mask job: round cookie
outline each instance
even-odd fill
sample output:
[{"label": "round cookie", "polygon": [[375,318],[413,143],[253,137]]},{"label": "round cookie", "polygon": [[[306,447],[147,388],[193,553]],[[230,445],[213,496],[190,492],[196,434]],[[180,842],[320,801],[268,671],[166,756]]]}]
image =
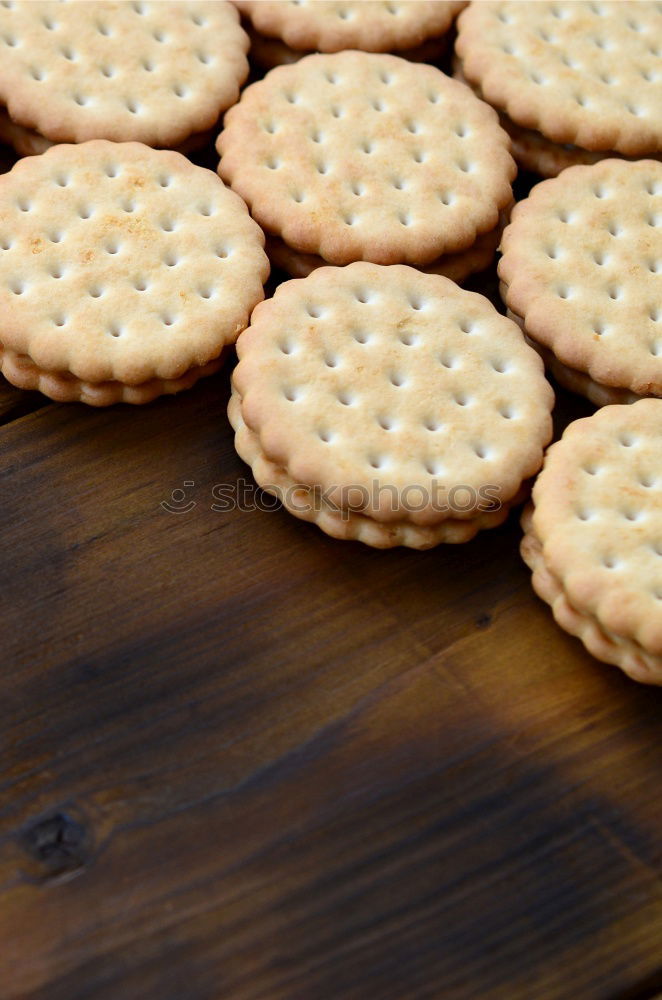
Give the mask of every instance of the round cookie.
[{"label": "round cookie", "polygon": [[343,264],[362,259],[385,264],[402,262],[425,266],[444,254],[467,250],[479,235],[495,229],[501,210],[511,202],[511,185],[516,169],[509,152],[509,140],[493,110],[473,96],[469,90],[431,66],[410,63],[395,56],[349,51],[331,55],[311,55],[292,65],[279,67],[245,90],[239,103],[227,113],[217,145],[221,158],[219,173],[247,202],[254,217],[266,231],[281,238],[295,252],[320,255],[330,263]]},{"label": "round cookie", "polygon": [[644,399],[627,406],[609,406],[568,426],[561,440],[548,450],[544,466],[533,487],[533,504],[523,515],[524,538],[521,549],[523,558],[533,572],[533,586],[541,598],[551,605],[558,625],[579,638],[596,658],[621,667],[634,680],[662,685],[662,478],[659,459],[662,442],[662,400]]},{"label": "round cookie", "polygon": [[552,353],[563,366],[605,388],[638,396],[662,396],[662,164],[648,159],[631,163],[613,158],[591,166],[575,166],[533,188],[529,196],[516,205],[501,241],[502,256],[498,268],[505,303],[522,321],[527,336]]},{"label": "round cookie", "polygon": [[178,391],[217,368],[224,346],[233,343],[262,295],[268,271],[263,235],[238,197],[223,185],[214,173],[195,166],[177,152],[157,151],[138,143],[119,144],[98,140],[83,144],[54,146],[45,154],[21,160],[0,179],[0,366],[7,379],[22,388],[37,388],[58,400],[80,399],[100,406],[118,401],[145,402],[160,393]]},{"label": "round cookie", "polygon": [[240,11],[250,18],[254,30],[262,35],[281,40],[292,50],[331,52],[352,49],[374,52],[387,52],[413,48],[446,33],[451,26],[456,15],[466,4],[465,0],[391,0],[302,0],[296,4],[275,0],[233,0]]},{"label": "round cookie", "polygon": [[662,47],[662,12],[656,2],[609,2],[602,0],[526,3],[485,1],[471,4],[459,17],[456,47],[467,81],[478,86],[484,98],[518,125],[538,131],[556,143],[570,143],[590,151],[612,150],[630,156],[644,156],[662,151]]},{"label": "round cookie", "polygon": [[[502,522],[509,507],[521,499],[523,483],[537,471],[551,433],[552,392],[537,355],[524,342],[516,326],[500,315],[484,297],[462,290],[447,279],[402,266],[387,267],[358,261],[344,268],[319,267],[309,277],[280,284],[273,298],[259,305],[237,344],[239,362],[233,374],[233,400],[229,413],[237,434],[237,451],[251,464],[259,485],[280,497],[289,509],[337,537],[356,538],[381,547],[398,544],[424,548],[442,541],[465,541],[482,528]],[[312,495],[320,501],[302,513],[299,501]]]},{"label": "round cookie", "polygon": [[157,147],[173,148],[195,134],[211,129],[223,111],[237,100],[240,86],[248,74],[248,40],[233,4],[222,2],[164,2],[145,0],[119,3],[105,2],[60,4],[35,0],[0,4],[0,103],[4,103],[13,122],[55,143],[105,138],[117,141],[136,140]]}]

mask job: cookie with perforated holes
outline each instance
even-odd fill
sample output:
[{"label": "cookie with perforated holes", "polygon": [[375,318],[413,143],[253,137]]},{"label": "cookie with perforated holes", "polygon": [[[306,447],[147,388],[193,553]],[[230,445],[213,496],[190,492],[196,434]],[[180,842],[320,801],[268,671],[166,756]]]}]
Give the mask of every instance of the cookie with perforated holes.
[{"label": "cookie with perforated holes", "polygon": [[315,51],[332,52],[349,49],[378,52],[395,52],[405,58],[425,62],[437,61],[445,52],[448,34],[455,17],[466,4],[465,0],[409,0],[405,2],[376,0],[304,0],[296,4],[283,0],[233,0],[248,20],[247,28],[251,41],[250,56],[252,61],[266,69],[296,60]]},{"label": "cookie with perforated holes", "polygon": [[538,595],[550,605],[559,626],[579,638],[596,659],[621,667],[632,679],[651,684],[662,684],[662,479],[660,461],[662,446],[662,399],[644,399],[627,406],[611,405],[569,425],[559,441],[548,450],[543,469],[533,487],[533,503],[526,508],[521,522],[525,532],[521,547],[522,556],[533,573],[532,583]]},{"label": "cookie with perforated holes", "polygon": [[513,210],[510,224],[503,233],[498,271],[501,281],[501,294],[510,311],[561,384],[586,396],[597,405],[631,402],[641,396],[662,396],[662,164],[648,159],[632,163],[613,158],[591,166],[570,167],[555,178],[541,182]]},{"label": "cookie with perforated holes", "polygon": [[557,0],[528,3],[484,0],[469,5],[458,18],[456,75],[464,78],[482,98],[499,110],[503,126],[511,136],[515,156],[523,167],[551,178],[567,166],[592,163],[604,157],[658,157],[662,151],[662,8],[658,2],[591,0]]},{"label": "cookie with perforated holes", "polygon": [[538,355],[526,345],[517,327],[480,295],[463,290],[448,279],[406,267],[357,262],[342,268],[321,267],[305,279],[288,281],[254,311],[249,328],[239,337],[229,412],[238,453],[251,467],[259,486],[279,498],[287,510],[339,539],[356,539],[380,549],[400,545],[423,549],[444,542],[466,542],[482,529],[497,526],[527,494],[526,481],[537,472],[552,431],[550,412],[554,398]]},{"label": "cookie with perforated holes", "polygon": [[232,4],[225,2],[163,2],[159,0],[136,0],[132,2],[57,3],[40,0],[8,0],[0,4],[0,106],[0,139],[11,144],[22,156],[43,152],[52,143],[77,143],[100,137],[120,142],[139,141],[155,147],[187,149],[205,143],[223,111],[237,100],[240,86],[248,75],[248,37],[239,24],[239,15]]},{"label": "cookie with perforated holes", "polygon": [[309,56],[292,65],[279,67],[245,90],[239,103],[228,112],[217,145],[221,158],[219,173],[246,201],[259,224],[296,254],[317,255],[323,262],[342,265],[361,259],[383,264],[430,265],[444,255],[469,251],[481,237],[495,230],[512,197],[511,183],[516,171],[507,135],[499,126],[496,113],[463,86],[431,66],[408,62],[395,56],[351,51]]},{"label": "cookie with perforated holes", "polygon": [[0,370],[10,382],[22,389],[37,389],[56,400],[106,405],[117,402],[144,403],[163,393],[178,392],[219,368],[223,352],[246,326],[254,305],[263,298],[263,283],[269,271],[262,234],[239,197],[224,186],[215,173],[198,167],[176,152],[158,151],[139,143],[117,144],[100,139],[81,144],[54,146],[44,154],[19,160],[10,172],[0,176]]}]

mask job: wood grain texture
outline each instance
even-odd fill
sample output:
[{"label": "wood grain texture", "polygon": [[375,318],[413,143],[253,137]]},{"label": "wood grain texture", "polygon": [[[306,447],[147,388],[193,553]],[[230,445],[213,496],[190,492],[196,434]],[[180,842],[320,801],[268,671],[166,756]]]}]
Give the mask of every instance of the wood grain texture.
[{"label": "wood grain texture", "polygon": [[[545,606],[535,599],[517,552],[516,522],[462,546],[415,552],[379,552],[333,541],[281,511],[213,511],[213,487],[251,477],[235,455],[225,413],[227,378],[221,377],[145,408],[92,411],[80,406],[49,406],[4,427],[2,622],[3,787],[0,796],[0,976],[4,998],[210,1000],[469,998],[616,998],[644,981],[659,989],[661,905],[660,693],[638,686],[586,655],[578,643],[556,629]],[[170,514],[159,505],[185,482],[193,510]]]},{"label": "wood grain texture", "polygon": [[[0,571],[0,1000],[656,1000],[662,992],[661,692],[638,686],[588,656],[578,642],[556,629],[548,609],[534,597],[518,551],[517,519],[465,546],[376,552],[354,543],[337,543],[279,510],[217,510],[223,483],[251,500],[251,477],[234,452],[226,412],[228,372],[145,408],[60,406],[0,384],[0,475],[2,564]],[[591,411],[588,404],[561,393],[556,426]],[[494,274],[473,287],[495,295]]]}]

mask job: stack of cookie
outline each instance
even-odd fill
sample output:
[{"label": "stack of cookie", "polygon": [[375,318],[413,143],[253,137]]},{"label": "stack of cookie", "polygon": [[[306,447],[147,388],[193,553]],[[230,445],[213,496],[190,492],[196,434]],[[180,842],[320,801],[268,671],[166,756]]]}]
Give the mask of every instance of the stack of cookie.
[{"label": "stack of cookie", "polygon": [[564,386],[587,397],[597,405],[631,402],[641,396],[662,396],[662,163],[650,160],[628,163],[622,160],[604,160],[593,166],[575,166],[533,188],[529,197],[515,205],[511,223],[504,232],[499,270],[502,298],[555,377]]},{"label": "stack of cookie", "polygon": [[252,313],[251,326],[239,337],[229,415],[236,432],[236,446],[262,488],[278,497],[292,514],[317,525],[333,537],[358,540],[381,549],[399,544],[424,549],[442,542],[465,542],[482,529],[499,525],[527,493],[525,481],[537,472],[551,434],[552,390],[544,378],[542,363],[512,322],[499,314],[485,297],[463,290],[447,279],[402,266],[384,267],[359,261],[344,268],[322,267],[305,279],[286,282]]},{"label": "stack of cookie", "polygon": [[0,370],[11,383],[23,389],[37,389],[59,402],[77,400],[99,406],[117,402],[144,403],[163,393],[176,393],[219,368],[225,348],[234,343],[260,298],[268,272],[263,235],[239,198],[225,187],[213,172],[201,169],[177,152],[154,150],[142,144],[94,140],[86,143],[54,146],[45,153],[20,160],[9,173],[0,176]]},{"label": "stack of cookie", "polygon": [[662,440],[662,400],[645,399],[628,406],[609,406],[568,426],[561,440],[548,449],[544,468],[533,488],[533,503],[525,512],[522,523],[525,532],[520,552],[533,573],[533,586],[540,597],[550,604],[559,626],[579,638],[596,658],[621,667],[632,678],[647,683],[662,685],[662,497],[660,469],[660,444]]},{"label": "stack of cookie", "polygon": [[630,158],[657,157],[662,151],[662,10],[656,2],[608,2],[604,0],[523,3],[483,0],[472,3],[458,18],[457,74],[467,81],[481,97],[500,111],[502,124],[511,136],[515,158],[523,167],[548,178],[556,175],[567,166],[592,163],[619,155]]},{"label": "stack of cookie", "polygon": [[249,72],[246,54],[249,44],[235,8],[226,2],[115,3],[109,2],[63,4],[18,1],[0,4],[0,140],[12,145],[21,156],[42,153],[53,143],[81,142],[96,138],[141,142],[154,147],[191,149],[206,143],[221,113],[237,100],[240,87]]},{"label": "stack of cookie", "polygon": [[346,0],[300,0],[295,4],[281,0],[235,0],[236,5],[245,16],[245,24],[251,41],[250,58],[261,69],[270,69],[278,65],[291,63],[312,52],[333,52],[349,49],[377,52],[395,52],[405,58],[417,61],[434,63],[443,56],[447,48],[449,31],[457,14],[466,4],[465,0]]},{"label": "stack of cookie", "polygon": [[298,277],[325,263],[344,265],[361,259],[381,264],[405,263],[461,281],[469,274],[484,269],[492,260],[512,198],[511,183],[516,172],[507,134],[501,129],[495,112],[466,88],[431,66],[409,62],[395,56],[350,51],[329,55],[311,55],[292,65],[276,68],[245,90],[240,101],[225,115],[225,127],[218,140],[221,175],[247,203],[254,217],[268,235],[268,251],[273,263]]}]

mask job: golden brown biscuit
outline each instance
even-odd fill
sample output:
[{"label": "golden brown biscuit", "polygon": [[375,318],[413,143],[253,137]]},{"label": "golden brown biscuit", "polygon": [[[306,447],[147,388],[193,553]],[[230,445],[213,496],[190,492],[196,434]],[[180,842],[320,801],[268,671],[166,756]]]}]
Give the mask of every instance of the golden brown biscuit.
[{"label": "golden brown biscuit", "polygon": [[410,63],[395,56],[348,51],[332,55],[310,55],[293,65],[278,67],[244,91],[241,101],[228,112],[217,145],[221,158],[219,173],[246,201],[259,225],[299,253],[315,254],[336,265],[364,259],[379,263],[429,264],[443,254],[467,250],[479,235],[495,230],[501,211],[510,204],[515,166],[509,151],[510,141],[498,124],[496,113],[462,86],[431,66]]},{"label": "golden brown biscuit", "polygon": [[522,556],[533,572],[533,585],[539,596],[551,605],[558,625],[579,638],[595,657],[620,667],[635,680],[662,685],[662,478],[659,458],[662,441],[662,400],[644,399],[627,406],[607,406],[590,417],[572,423],[548,451],[544,467],[533,488],[533,504],[523,516]]},{"label": "golden brown biscuit", "polygon": [[403,544],[424,548],[442,541],[465,541],[482,528],[502,522],[511,506],[520,501],[524,482],[538,470],[551,430],[552,393],[537,355],[525,344],[517,327],[498,313],[486,298],[463,290],[445,278],[401,266],[387,267],[360,262],[341,268],[321,267],[306,278],[280,284],[273,298],[259,306],[237,344],[239,363],[233,374],[233,401],[230,412],[239,453],[251,464],[260,486],[280,497],[295,515],[314,521],[334,536],[360,539],[379,546]]},{"label": "golden brown biscuit", "polygon": [[211,172],[197,167],[178,153],[155,150],[138,143],[117,144],[100,139],[87,143],[55,146],[42,155],[19,160],[10,172],[0,176],[0,341],[2,372],[21,388],[37,388],[57,399],[79,399],[101,405],[118,401],[145,402],[161,391],[175,392],[215,369],[224,346],[233,343],[261,297],[268,270],[261,231],[249,216],[244,203]]}]

